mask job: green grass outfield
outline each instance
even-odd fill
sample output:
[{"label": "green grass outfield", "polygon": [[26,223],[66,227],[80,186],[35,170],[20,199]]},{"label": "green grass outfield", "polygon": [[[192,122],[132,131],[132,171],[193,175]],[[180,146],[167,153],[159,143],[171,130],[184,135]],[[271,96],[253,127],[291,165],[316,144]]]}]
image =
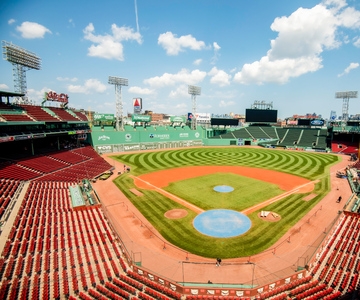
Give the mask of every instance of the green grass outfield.
[{"label": "green grass outfield", "polygon": [[[230,258],[253,255],[270,247],[294,225],[315,205],[330,191],[329,167],[340,160],[340,156],[313,153],[271,150],[258,148],[227,147],[201,148],[135,153],[126,154],[111,157],[131,166],[131,173],[136,176],[161,170],[190,166],[214,165],[254,167],[273,170],[291,174],[311,180],[320,180],[315,186],[316,197],[309,201],[302,200],[308,193],[291,195],[262,209],[273,211],[282,216],[281,220],[277,222],[267,222],[257,217],[257,211],[247,216],[251,219],[252,227],[248,232],[240,236],[231,238],[214,238],[203,235],[193,228],[192,222],[196,215],[194,212],[169,199],[155,191],[140,189],[135,186],[132,179],[126,174],[120,176],[114,180],[116,185],[161,234],[167,241],[189,252],[206,257],[216,258],[214,257]],[[169,219],[163,216],[166,211],[178,208],[188,210],[188,215],[180,219]],[[249,199],[253,198],[255,202],[249,201],[245,206],[250,207],[257,203],[256,195],[251,196],[245,189]],[[142,192],[144,196],[136,196],[128,190],[135,187]],[[183,195],[183,199],[191,201],[191,197],[196,198],[196,194],[191,193],[189,200]],[[212,208],[221,208],[212,203]],[[233,180],[233,173],[229,177],[229,181]]]}]

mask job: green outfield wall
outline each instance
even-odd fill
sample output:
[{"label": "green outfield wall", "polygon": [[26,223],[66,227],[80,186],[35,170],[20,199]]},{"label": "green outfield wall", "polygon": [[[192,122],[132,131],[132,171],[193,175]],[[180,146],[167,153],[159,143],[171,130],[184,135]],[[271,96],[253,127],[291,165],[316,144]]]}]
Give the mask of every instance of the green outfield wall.
[{"label": "green outfield wall", "polygon": [[163,149],[184,147],[201,146],[203,145],[205,136],[205,131],[201,130],[194,131],[174,130],[175,131],[165,130],[161,131],[157,130],[152,131],[122,131],[118,132],[96,131],[91,131],[90,142],[98,153],[113,153],[130,151],[145,150]]}]

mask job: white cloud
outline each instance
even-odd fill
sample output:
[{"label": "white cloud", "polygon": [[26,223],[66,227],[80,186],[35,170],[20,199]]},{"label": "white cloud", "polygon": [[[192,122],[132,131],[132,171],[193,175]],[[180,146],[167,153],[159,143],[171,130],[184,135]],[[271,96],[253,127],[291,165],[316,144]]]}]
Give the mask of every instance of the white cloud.
[{"label": "white cloud", "polygon": [[210,110],[212,107],[213,106],[209,104],[207,105],[199,104],[198,107],[199,109],[204,110]]},{"label": "white cloud", "polygon": [[355,46],[359,48],[360,48],[360,37],[356,37],[354,40],[354,44],[353,42],[354,46]]},{"label": "white cloud", "polygon": [[231,68],[230,73],[232,73],[236,72],[237,68],[236,67],[232,69]]},{"label": "white cloud", "polygon": [[9,26],[10,25],[15,22],[15,19],[11,19],[9,20],[8,21]]},{"label": "white cloud", "polygon": [[355,69],[359,67],[359,63],[350,63],[350,65],[345,69],[343,73],[339,74],[338,73],[338,77],[340,77],[344,75],[344,74],[348,74],[352,69]]},{"label": "white cloud", "polygon": [[150,102],[149,105],[149,109],[154,111],[155,112],[159,112],[164,111],[162,112],[168,111],[168,106],[164,104],[160,104],[159,102]]},{"label": "white cloud", "polygon": [[115,23],[111,27],[112,35],[107,34],[105,35],[94,35],[95,30],[93,24],[89,22],[89,25],[83,30],[84,34],[84,38],[94,43],[88,49],[88,55],[91,56],[104,58],[109,59],[116,59],[122,61],[124,60],[123,47],[122,41],[134,40],[140,44],[142,44],[142,35],[138,32],[134,32],[133,28],[122,26],[124,27],[118,27]]},{"label": "white cloud", "polygon": [[153,87],[161,87],[175,85],[176,83],[195,84],[202,81],[205,77],[206,76],[206,72],[197,69],[190,72],[186,69],[182,69],[182,70],[175,74],[165,73],[161,76],[157,76],[147,79],[144,80],[144,83],[149,85]]},{"label": "white cloud", "polygon": [[270,61],[268,56],[260,58],[262,59],[251,64],[245,64],[240,72],[236,73],[233,81],[244,84],[249,84],[253,83],[261,85],[267,82],[284,84],[292,77],[297,77],[301,75],[319,70],[323,66],[321,65],[322,59],[316,56],[310,57],[303,57],[296,59],[285,59]]},{"label": "white cloud", "polygon": [[342,8],[346,6],[347,6],[346,0],[324,0],[323,3],[324,5],[329,7],[330,9],[336,13],[338,11]]},{"label": "white cloud", "polygon": [[179,104],[175,105],[175,109],[179,111],[180,112],[188,111],[188,105],[185,103],[177,103]]},{"label": "white cloud", "polygon": [[211,60],[211,64],[215,64],[218,59],[218,56],[220,56],[219,51],[222,48],[215,42],[213,43],[214,51],[214,55]]},{"label": "white cloud", "polygon": [[213,67],[211,71],[207,74],[211,76],[212,76],[210,80],[211,83],[219,85],[220,87],[224,87],[225,86],[230,85],[230,83],[231,75],[228,74],[224,71],[223,70],[219,70],[215,67]]},{"label": "white cloud", "polygon": [[73,19],[69,19],[69,23],[74,27],[75,27],[75,23],[74,23]]},{"label": "white cloud", "polygon": [[143,95],[151,95],[155,93],[155,91],[151,89],[138,87],[137,86],[133,86],[128,89],[128,91],[129,93]]},{"label": "white cloud", "polygon": [[84,85],[68,85],[67,89],[69,90],[67,91],[74,93],[78,93],[89,94],[94,92],[101,93],[105,92],[106,91],[108,87],[96,79],[90,79],[86,80]]},{"label": "white cloud", "polygon": [[213,45],[215,51],[217,51],[221,49],[221,47],[216,43],[218,42],[214,42]]},{"label": "white cloud", "polygon": [[29,100],[38,101],[42,101],[45,95],[45,92],[50,92],[52,89],[45,87],[38,91],[37,91],[33,89],[28,89],[27,92]]},{"label": "white cloud", "polygon": [[198,66],[199,65],[202,63],[202,59],[198,59],[194,61],[193,64]]},{"label": "white cloud", "polygon": [[0,84],[0,89],[3,90],[9,90],[9,87],[5,84]]},{"label": "white cloud", "polygon": [[44,38],[45,33],[52,33],[51,31],[42,25],[37,23],[31,22],[25,21],[27,22],[24,22],[19,26],[16,27],[16,30],[20,32],[21,32],[21,36],[24,38],[31,39],[40,38]]},{"label": "white cloud", "polygon": [[219,107],[227,107],[232,106],[236,104],[234,101],[230,101],[226,102],[223,100],[221,100],[219,104]]},{"label": "white cloud", "polygon": [[349,28],[355,29],[359,29],[360,27],[360,11],[355,10],[353,7],[348,7],[345,9],[337,16],[339,21],[339,26],[343,26]]},{"label": "white cloud", "polygon": [[162,46],[166,51],[167,55],[178,55],[180,51],[181,52],[185,51],[184,48],[188,48],[192,50],[201,50],[206,48],[205,42],[201,41],[197,41],[196,38],[192,37],[192,35],[180,36],[182,37],[177,38],[177,35],[172,33],[173,32],[165,32],[167,33],[160,34],[158,40],[158,44]]},{"label": "white cloud", "polygon": [[64,77],[66,78],[60,77],[55,78],[59,81],[68,81],[75,82],[79,79],[75,77],[73,78],[72,78]]},{"label": "white cloud", "polygon": [[169,95],[169,98],[189,98],[188,89],[188,88],[185,84],[181,84],[175,91],[173,90],[171,91]]},{"label": "white cloud", "polygon": [[293,13],[288,17],[276,18],[271,26],[272,30],[278,32],[277,38],[271,41],[271,49],[258,61],[244,65],[240,72],[236,73],[234,77],[234,81],[244,84],[248,84],[252,83],[261,84],[269,82],[284,84],[291,78],[300,76],[309,72],[314,72],[322,68],[322,60],[321,53],[325,50],[329,50],[339,47],[341,44],[338,37],[342,32],[338,30],[340,26],[348,28],[360,28],[360,12],[350,8],[344,8],[347,2],[340,0],[328,0],[310,9],[300,8]]}]

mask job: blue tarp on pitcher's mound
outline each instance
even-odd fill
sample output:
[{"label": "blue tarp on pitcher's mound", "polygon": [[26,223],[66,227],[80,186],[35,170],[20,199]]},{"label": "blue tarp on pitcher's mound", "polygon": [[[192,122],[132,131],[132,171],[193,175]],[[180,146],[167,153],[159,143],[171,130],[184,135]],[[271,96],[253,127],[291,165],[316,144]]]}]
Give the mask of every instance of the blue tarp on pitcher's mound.
[{"label": "blue tarp on pitcher's mound", "polygon": [[241,235],[247,232],[251,227],[251,220],[245,215],[239,212],[231,210],[223,209],[217,209],[204,212],[195,217],[193,224],[196,230],[203,234],[213,237],[223,238],[228,237],[233,237]]}]

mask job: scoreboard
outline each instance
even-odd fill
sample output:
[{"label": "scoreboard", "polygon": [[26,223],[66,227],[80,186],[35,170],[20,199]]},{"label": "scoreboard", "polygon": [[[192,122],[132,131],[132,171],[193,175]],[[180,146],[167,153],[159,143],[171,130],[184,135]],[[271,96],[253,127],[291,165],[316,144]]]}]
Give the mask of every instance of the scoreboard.
[{"label": "scoreboard", "polygon": [[277,121],[277,110],[265,109],[246,109],[245,122],[248,123],[258,123],[256,122],[263,123],[276,123]]}]

